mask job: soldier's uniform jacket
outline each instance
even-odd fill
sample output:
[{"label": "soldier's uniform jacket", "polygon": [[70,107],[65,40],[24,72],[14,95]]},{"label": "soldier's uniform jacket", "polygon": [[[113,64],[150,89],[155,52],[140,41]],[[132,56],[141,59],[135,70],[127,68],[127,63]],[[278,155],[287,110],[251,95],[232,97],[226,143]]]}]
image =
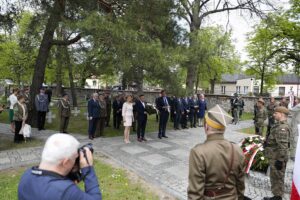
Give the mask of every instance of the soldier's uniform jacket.
[{"label": "soldier's uniform jacket", "polygon": [[264,124],[264,122],[267,118],[267,112],[265,108],[263,107],[264,108],[257,109],[255,117],[255,123],[260,126]]},{"label": "soldier's uniform jacket", "polygon": [[62,117],[70,117],[71,113],[71,109],[70,102],[65,100],[66,99],[62,99],[58,102],[59,114]]},{"label": "soldier's uniform jacket", "polygon": [[277,122],[271,129],[270,134],[268,138],[267,145],[266,149],[267,157],[272,160],[277,160],[281,161],[286,162],[288,161],[289,153],[289,139],[291,131],[291,130],[287,122],[288,121],[280,121],[282,122]]},{"label": "soldier's uniform jacket", "polygon": [[270,119],[273,118],[274,110],[276,107],[277,106],[276,103],[270,103],[267,107],[268,114],[268,118]]},{"label": "soldier's uniform jacket", "polygon": [[227,191],[222,194],[217,196],[216,199],[233,200],[240,199],[242,200],[244,197],[244,191],[245,187],[244,182],[244,169],[245,165],[244,160],[244,156],[239,146],[233,143],[233,156],[232,155],[232,147],[230,142],[224,139],[224,135],[221,133],[216,133],[218,134],[208,135],[205,143],[196,145],[191,151],[190,155],[189,164],[189,176],[188,199],[191,200],[210,199],[212,197],[206,197],[204,194],[205,190],[213,190],[224,185],[224,182],[230,168],[230,163],[233,157],[233,162],[231,171],[225,184],[225,188]]},{"label": "soldier's uniform jacket", "polygon": [[105,100],[103,101],[99,101],[100,109],[100,116],[98,117],[104,118],[102,117],[107,117],[107,105]]}]

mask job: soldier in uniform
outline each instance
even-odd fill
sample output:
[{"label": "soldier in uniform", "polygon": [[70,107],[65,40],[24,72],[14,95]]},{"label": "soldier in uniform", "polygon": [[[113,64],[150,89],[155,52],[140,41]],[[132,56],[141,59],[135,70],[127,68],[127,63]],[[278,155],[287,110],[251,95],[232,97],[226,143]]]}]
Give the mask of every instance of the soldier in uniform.
[{"label": "soldier in uniform", "polygon": [[273,116],[275,108],[277,107],[275,106],[278,106],[276,102],[274,97],[272,97],[271,96],[270,101],[269,105],[265,108],[267,108],[268,118],[267,137],[270,133],[271,127],[275,124],[275,120]]},{"label": "soldier in uniform", "polygon": [[[218,105],[209,110],[205,117],[205,122],[204,126],[207,137],[206,141],[202,144],[197,145],[191,149],[189,161],[189,174],[188,197],[189,200],[207,199],[237,199],[241,200],[244,199],[244,191],[245,187],[244,178],[245,175],[244,170],[245,167],[244,156],[239,146],[224,139],[225,127],[231,122],[232,117]],[[217,159],[218,164],[215,163]]]},{"label": "soldier in uniform", "polygon": [[265,103],[263,99],[260,98],[257,103],[257,107],[256,114],[254,119],[255,129],[255,134],[260,135],[262,136],[263,132],[264,124],[264,122],[267,118],[267,112],[264,106]]},{"label": "soldier in uniform", "polygon": [[266,151],[266,156],[268,157],[270,165],[270,173],[271,189],[274,196],[272,197],[265,197],[264,200],[281,200],[284,193],[284,181],[286,166],[289,156],[289,139],[291,132],[290,127],[287,122],[287,116],[289,111],[286,107],[280,106],[275,108],[274,115],[273,113],[274,118],[277,122],[271,129],[269,137],[267,138]]},{"label": "soldier in uniform", "polygon": [[62,98],[58,103],[58,113],[60,117],[60,132],[63,133],[67,133],[67,129],[69,122],[69,121],[71,114],[71,108],[69,100],[68,94],[63,94]]}]

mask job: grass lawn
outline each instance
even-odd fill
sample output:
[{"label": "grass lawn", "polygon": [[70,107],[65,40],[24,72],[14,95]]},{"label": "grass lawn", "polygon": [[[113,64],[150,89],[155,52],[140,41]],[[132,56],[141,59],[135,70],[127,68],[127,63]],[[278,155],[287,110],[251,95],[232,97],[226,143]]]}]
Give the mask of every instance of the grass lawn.
[{"label": "grass lawn", "polygon": [[38,139],[32,138],[25,143],[17,144],[13,142],[13,133],[10,135],[8,135],[0,134],[0,151],[12,149],[24,148],[31,147],[40,146],[44,145],[44,141]]},{"label": "grass lawn", "polygon": [[[125,171],[111,167],[111,166],[100,161],[95,161],[95,168],[98,179],[102,193],[103,199],[116,200],[127,200],[158,200],[159,198],[154,194],[144,188],[141,187],[139,181],[131,181]],[[12,169],[4,171],[0,174],[0,189],[1,187],[0,199],[17,200],[17,191],[19,180],[26,168],[19,168],[17,169]],[[83,188],[83,184],[81,182],[79,187]]]},{"label": "grass lawn", "polygon": [[[252,127],[241,129],[236,131],[248,134],[255,134],[255,128],[253,125]],[[267,127],[264,127],[263,136],[266,136]]]},{"label": "grass lawn", "polygon": [[[85,115],[84,114],[86,111],[86,107],[80,107],[80,114],[77,116],[72,115],[69,124],[68,128],[68,132],[73,133],[79,133],[85,135],[87,135],[88,127],[88,122]],[[113,128],[113,116],[111,113],[110,126],[112,127],[106,127],[104,131],[104,136],[107,137],[119,136],[123,135],[123,131],[122,122],[119,130]],[[152,132],[157,132],[158,130],[158,124],[156,121],[156,117],[153,113],[153,115],[149,115],[147,123],[146,130],[147,133]],[[57,108],[52,108],[51,110],[53,114],[57,117],[53,120],[51,124],[47,123],[47,120],[45,126],[46,129],[55,130],[59,131],[59,125],[60,119],[58,119]],[[8,110],[6,110],[0,114],[0,122],[3,123],[8,123]],[[169,122],[167,128],[168,129],[172,129],[174,124]],[[131,134],[135,134],[136,133],[131,130]]]},{"label": "grass lawn", "polygon": [[247,120],[253,120],[254,115],[253,114],[252,112],[243,112],[240,120],[242,121]]}]

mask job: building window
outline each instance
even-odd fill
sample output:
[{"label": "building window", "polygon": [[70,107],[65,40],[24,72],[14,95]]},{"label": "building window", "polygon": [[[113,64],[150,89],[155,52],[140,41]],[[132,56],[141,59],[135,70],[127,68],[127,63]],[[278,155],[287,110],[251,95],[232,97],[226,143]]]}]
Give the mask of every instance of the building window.
[{"label": "building window", "polygon": [[241,86],[236,86],[236,93],[240,94],[238,93],[240,93]]},{"label": "building window", "polygon": [[93,81],[93,86],[96,86],[96,80]]},{"label": "building window", "polygon": [[284,96],[285,94],[285,87],[279,87],[279,94],[280,96]]},{"label": "building window", "polygon": [[248,93],[248,89],[249,87],[248,86],[244,86],[244,94],[247,94]]},{"label": "building window", "polygon": [[226,86],[221,86],[221,90],[222,94],[225,94],[226,92]]}]

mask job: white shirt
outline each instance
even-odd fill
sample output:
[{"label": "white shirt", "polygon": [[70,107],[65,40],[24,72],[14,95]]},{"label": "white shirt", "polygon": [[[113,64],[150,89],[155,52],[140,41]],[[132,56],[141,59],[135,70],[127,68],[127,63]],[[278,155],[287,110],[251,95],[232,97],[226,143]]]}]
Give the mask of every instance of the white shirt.
[{"label": "white shirt", "polygon": [[16,96],[17,95],[12,94],[9,96],[10,108],[11,109],[13,109],[14,105],[18,102],[18,100]]}]

